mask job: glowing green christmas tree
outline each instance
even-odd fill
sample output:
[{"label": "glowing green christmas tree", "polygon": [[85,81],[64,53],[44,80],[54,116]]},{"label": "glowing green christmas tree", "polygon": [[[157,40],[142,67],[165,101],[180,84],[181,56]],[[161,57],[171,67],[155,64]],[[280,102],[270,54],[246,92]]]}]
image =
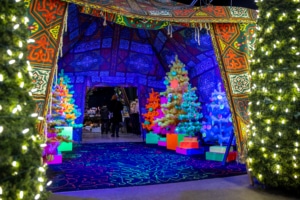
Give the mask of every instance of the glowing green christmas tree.
[{"label": "glowing green christmas tree", "polygon": [[0,102],[0,199],[7,200],[28,199],[47,199],[48,193],[45,188],[47,181],[45,172],[46,168],[42,162],[42,150],[41,146],[44,142],[43,134],[38,132],[36,128],[38,114],[34,113],[36,105],[31,96],[31,91],[33,88],[31,76],[31,67],[27,59],[27,46],[29,37],[28,24],[28,18],[26,18],[26,12],[25,1],[18,1],[6,0],[2,2],[0,9],[1,13],[0,20],[0,45],[1,58],[0,63]]},{"label": "glowing green christmas tree", "polygon": [[300,187],[300,117],[300,81],[299,77],[300,69],[300,40],[299,36],[300,28],[300,5],[299,1],[288,1],[274,0],[272,1],[259,1],[257,4],[259,8],[259,17],[257,23],[258,29],[256,47],[251,64],[252,91],[249,98],[251,124],[248,136],[248,160],[249,170],[253,176],[257,178],[260,182],[268,186],[285,188],[290,189],[299,189]]}]

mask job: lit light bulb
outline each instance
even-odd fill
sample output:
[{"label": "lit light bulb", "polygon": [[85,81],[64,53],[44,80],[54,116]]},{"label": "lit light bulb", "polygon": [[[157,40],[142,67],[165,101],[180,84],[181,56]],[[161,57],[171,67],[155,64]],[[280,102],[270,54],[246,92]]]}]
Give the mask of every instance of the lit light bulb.
[{"label": "lit light bulb", "polygon": [[22,108],[19,104],[15,107],[20,111],[22,110]]},{"label": "lit light bulb", "polygon": [[29,132],[29,128],[27,128],[23,130],[22,133],[25,134]]},{"label": "lit light bulb", "polygon": [[8,48],[7,53],[9,56],[12,56],[12,51],[9,49]]},{"label": "lit light bulb", "polygon": [[14,108],[12,111],[13,115],[14,114],[17,112],[17,108]]},{"label": "lit light bulb", "polygon": [[18,57],[20,59],[22,59],[24,54],[21,52]]},{"label": "lit light bulb", "polygon": [[24,22],[26,25],[29,21],[29,18],[28,17],[24,17]]},{"label": "lit light bulb", "polygon": [[38,115],[38,113],[33,113],[32,112],[31,117],[37,117]]},{"label": "lit light bulb", "polygon": [[9,63],[11,65],[15,63],[17,61],[13,60],[10,60]]},{"label": "lit light bulb", "polygon": [[278,96],[277,100],[278,98],[278,101],[281,101],[281,96]]},{"label": "lit light bulb", "polygon": [[23,82],[20,83],[20,88],[23,88],[25,83]]},{"label": "lit light bulb", "polygon": [[44,120],[44,117],[39,116],[38,119],[39,120],[41,121]]},{"label": "lit light bulb", "polygon": [[17,166],[17,162],[15,161],[13,161],[12,164],[13,167],[16,167]]},{"label": "lit light bulb", "polygon": [[34,43],[35,41],[35,40],[31,38],[32,39],[28,39],[27,42],[28,43]]},{"label": "lit light bulb", "polygon": [[38,195],[35,195],[34,199],[37,200],[40,198],[40,194],[36,194]]},{"label": "lit light bulb", "polygon": [[45,169],[42,167],[37,168],[40,170],[38,171],[45,172]]},{"label": "lit light bulb", "polygon": [[52,181],[50,181],[45,185],[50,186],[52,183]]},{"label": "lit light bulb", "polygon": [[40,182],[44,182],[44,179],[42,177],[38,177],[38,181]]},{"label": "lit light bulb", "polygon": [[45,147],[48,145],[44,143],[39,145],[41,146],[40,147],[44,148]]},{"label": "lit light bulb", "polygon": [[15,24],[13,27],[14,30],[15,28],[15,30],[19,28],[21,26],[19,24]]}]

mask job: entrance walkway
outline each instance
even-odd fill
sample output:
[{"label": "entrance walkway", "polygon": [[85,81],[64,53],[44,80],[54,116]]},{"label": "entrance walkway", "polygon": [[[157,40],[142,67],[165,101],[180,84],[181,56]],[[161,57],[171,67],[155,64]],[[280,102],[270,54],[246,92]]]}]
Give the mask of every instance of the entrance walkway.
[{"label": "entrance walkway", "polygon": [[143,140],[141,136],[140,135],[136,135],[132,133],[125,133],[123,132],[119,133],[120,138],[115,137],[111,137],[111,133],[105,134],[103,134],[99,132],[94,132],[84,131],[82,135],[82,143],[105,143],[124,142],[143,142]]}]

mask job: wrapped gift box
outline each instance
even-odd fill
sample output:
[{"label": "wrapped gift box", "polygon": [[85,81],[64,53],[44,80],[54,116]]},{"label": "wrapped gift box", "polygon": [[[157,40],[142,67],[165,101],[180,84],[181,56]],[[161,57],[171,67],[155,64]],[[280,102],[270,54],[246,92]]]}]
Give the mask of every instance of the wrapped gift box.
[{"label": "wrapped gift box", "polygon": [[205,153],[203,152],[205,152],[203,147],[191,149],[186,149],[178,147],[176,149],[176,153],[177,153],[185,155],[200,155]]},{"label": "wrapped gift box", "polygon": [[182,140],[183,142],[183,140],[185,136],[184,134],[179,134],[167,133],[167,149],[174,150],[176,150],[176,146],[177,148]]},{"label": "wrapped gift box", "polygon": [[[206,160],[220,161],[224,161],[223,160],[225,153],[208,152],[207,152],[205,154],[206,156]],[[228,162],[236,160],[237,154],[237,152],[236,151],[232,151],[231,153],[230,151],[227,157],[226,162]]]},{"label": "wrapped gift box", "polygon": [[180,142],[179,147],[185,149],[195,149],[199,148],[199,144],[196,137],[184,137],[183,141]]},{"label": "wrapped gift box", "polygon": [[[226,151],[227,146],[210,146],[209,149],[210,152],[221,153],[225,153]],[[230,148],[230,152],[233,151],[232,145]]]},{"label": "wrapped gift box", "polygon": [[158,146],[165,146],[166,147],[167,146],[167,142],[165,141],[160,141],[162,140],[158,141]]},{"label": "wrapped gift box", "polygon": [[146,136],[146,144],[158,144],[158,142],[160,138],[161,137],[157,134],[151,133],[147,133]]},{"label": "wrapped gift box", "polygon": [[[63,137],[68,138],[68,140],[73,140],[73,127],[67,127],[59,126],[55,128],[62,129],[62,131],[58,134]],[[61,143],[58,147],[58,151],[72,151],[73,145],[73,143],[71,142],[61,142]]]}]

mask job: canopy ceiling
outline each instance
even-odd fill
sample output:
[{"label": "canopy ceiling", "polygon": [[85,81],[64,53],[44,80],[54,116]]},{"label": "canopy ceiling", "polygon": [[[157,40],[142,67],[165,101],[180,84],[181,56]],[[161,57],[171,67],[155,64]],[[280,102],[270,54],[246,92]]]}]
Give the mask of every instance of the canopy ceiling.
[{"label": "canopy ceiling", "polygon": [[[105,18],[110,21],[123,25],[132,27],[136,24],[136,28],[140,28],[157,29],[162,28],[170,24],[178,26],[195,27],[199,26],[200,23],[255,23],[257,15],[255,10],[239,7],[210,6],[200,7],[192,7],[188,5],[167,0],[162,1],[150,0],[146,1],[134,0],[61,0],[63,1],[70,2],[81,6],[80,11],[83,13]],[[149,27],[149,23],[153,25]]]}]

